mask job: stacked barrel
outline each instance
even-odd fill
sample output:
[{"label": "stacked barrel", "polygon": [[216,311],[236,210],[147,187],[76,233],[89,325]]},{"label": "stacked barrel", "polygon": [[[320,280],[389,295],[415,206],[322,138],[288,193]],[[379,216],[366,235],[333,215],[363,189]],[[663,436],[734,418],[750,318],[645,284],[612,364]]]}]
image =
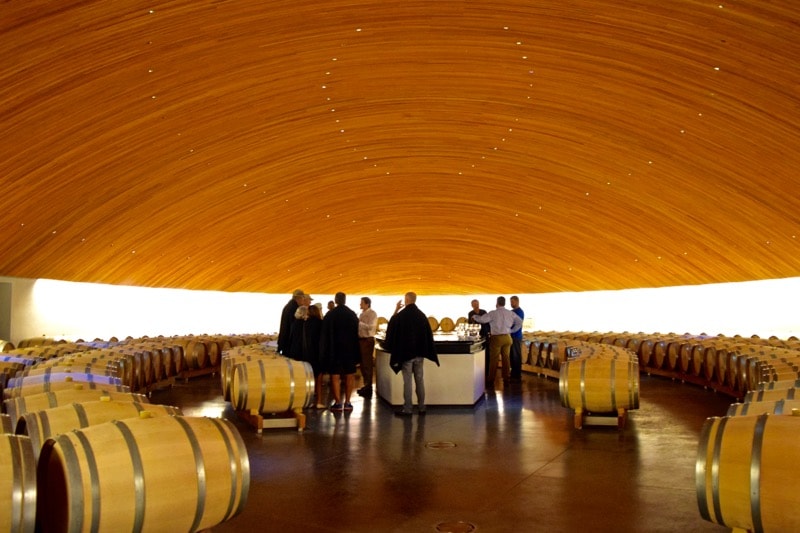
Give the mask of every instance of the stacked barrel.
[{"label": "stacked barrel", "polygon": [[[751,531],[800,531],[800,517],[785,511],[796,504],[800,481],[797,471],[800,451],[796,443],[800,434],[800,379],[794,379],[763,381],[755,384],[753,389],[746,392],[742,402],[730,405],[726,416],[708,418],[701,432],[696,467],[697,500],[701,516],[706,520],[733,528]],[[765,361],[760,352],[755,361]],[[782,358],[783,352],[770,353]],[[754,364],[753,359],[745,358],[748,364]],[[757,371],[752,375],[762,375]]]},{"label": "stacked barrel", "polygon": [[44,356],[40,347],[24,347],[37,355],[11,353],[3,356],[3,412],[0,418],[0,531],[99,531],[151,530],[194,531],[207,529],[237,515],[244,507],[249,489],[249,458],[238,429],[226,420],[183,416],[179,407],[151,403],[144,393],[153,381],[178,372],[183,363],[182,346],[171,339],[129,339],[120,343],[87,343]]},{"label": "stacked barrel", "polygon": [[[439,319],[433,316],[429,316],[428,321],[431,328],[434,333],[439,332],[448,333],[453,332],[458,324],[467,323],[467,317],[459,317],[455,319],[446,316]],[[387,324],[388,320],[383,317],[378,318],[379,329],[382,324]]]},{"label": "stacked barrel", "polygon": [[[559,378],[562,405],[586,412],[592,408],[611,411],[614,405],[609,394],[612,390],[632,405],[636,400],[626,392],[634,390],[628,374],[622,373],[623,388],[610,386],[609,361],[606,368],[594,369],[579,360],[604,352],[599,346],[608,345],[629,351],[629,359],[617,356],[616,362],[632,362],[635,356],[640,371],[690,382],[719,391],[741,401],[731,405],[726,416],[709,418],[702,429],[696,464],[696,491],[699,510],[704,519],[739,530],[754,531],[800,531],[800,517],[786,510],[796,506],[800,483],[797,467],[800,462],[800,448],[796,444],[800,435],[800,344],[796,337],[785,339],[716,335],[577,332],[536,332],[525,335],[528,352],[524,368],[531,372]],[[603,384],[598,395],[597,382]]]},{"label": "stacked barrel", "polygon": [[235,347],[268,342],[272,337],[261,335],[201,335],[197,336],[186,336],[128,339],[122,341],[102,342],[54,343],[15,349],[0,356],[0,388],[18,388],[27,383],[38,383],[42,391],[72,387],[67,384],[56,384],[63,381],[88,383],[89,387],[98,388],[102,385],[115,385],[128,387],[132,391],[147,393],[158,388],[173,384],[175,378],[182,377],[187,379],[196,376],[216,373],[220,367],[222,353]]},{"label": "stacked barrel", "polygon": [[786,340],[736,336],[732,337],[668,333],[668,334],[577,332],[536,332],[525,334],[528,350],[527,357],[522,357],[528,371],[555,377],[568,349],[577,342],[612,345],[628,349],[638,357],[640,370],[649,374],[666,376],[706,387],[740,398],[750,389],[762,382],[800,378],[800,341],[794,338]]}]

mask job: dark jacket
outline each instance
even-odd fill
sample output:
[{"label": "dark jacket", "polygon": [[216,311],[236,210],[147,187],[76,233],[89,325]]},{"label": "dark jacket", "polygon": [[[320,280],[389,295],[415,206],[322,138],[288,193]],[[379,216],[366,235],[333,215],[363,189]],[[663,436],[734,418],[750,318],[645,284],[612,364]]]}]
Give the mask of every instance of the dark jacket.
[{"label": "dark jacket", "polygon": [[280,325],[277,342],[277,352],[284,355],[288,355],[290,344],[291,327],[295,319],[295,313],[299,305],[293,297],[285,306],[282,311]]},{"label": "dark jacket", "polygon": [[291,324],[289,341],[286,345],[287,347],[284,351],[283,355],[296,360],[303,361],[303,333],[305,321],[304,319],[294,318]]},{"label": "dark jacket", "polygon": [[323,371],[327,373],[354,373],[356,364],[360,361],[360,349],[358,335],[358,316],[345,305],[339,305],[324,315],[320,343],[320,349]]},{"label": "dark jacket", "polygon": [[311,366],[316,376],[322,372],[320,361],[320,346],[322,326],[323,320],[317,317],[311,316],[303,322],[303,337],[301,354],[302,352],[301,360],[308,362]]},{"label": "dark jacket", "polygon": [[396,374],[400,372],[403,362],[419,357],[423,357],[432,361],[439,365],[438,356],[436,352],[430,323],[424,313],[414,304],[409,304],[392,317],[388,323],[385,340],[382,345],[390,352],[390,365]]}]

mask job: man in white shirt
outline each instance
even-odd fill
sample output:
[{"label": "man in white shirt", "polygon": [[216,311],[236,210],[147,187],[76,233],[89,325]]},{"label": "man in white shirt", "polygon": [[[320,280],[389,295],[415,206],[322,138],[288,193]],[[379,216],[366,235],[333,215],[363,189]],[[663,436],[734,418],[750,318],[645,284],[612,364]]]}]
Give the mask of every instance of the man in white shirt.
[{"label": "man in white shirt", "polygon": [[359,317],[359,337],[360,359],[361,360],[360,369],[365,385],[356,392],[364,398],[371,398],[373,393],[372,387],[374,366],[375,335],[377,330],[377,324],[378,318],[377,314],[371,307],[371,299],[368,297],[361,297],[360,307],[362,311]]},{"label": "man in white shirt", "polygon": [[514,312],[505,308],[505,297],[500,295],[497,299],[496,309],[484,315],[473,315],[472,319],[477,323],[489,323],[491,332],[489,367],[487,374],[487,387],[493,387],[499,358],[502,360],[502,375],[503,383],[507,385],[510,380],[510,350],[512,343],[511,334],[522,328],[522,319]]}]

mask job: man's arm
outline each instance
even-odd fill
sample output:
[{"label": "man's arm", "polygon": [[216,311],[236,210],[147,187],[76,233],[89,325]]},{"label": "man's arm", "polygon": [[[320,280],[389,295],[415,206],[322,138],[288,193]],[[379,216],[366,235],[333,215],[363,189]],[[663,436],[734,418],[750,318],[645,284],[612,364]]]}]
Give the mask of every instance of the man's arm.
[{"label": "man's arm", "polygon": [[523,324],[523,322],[521,318],[515,313],[513,313],[514,321],[511,331],[511,333],[515,333],[521,329]]},{"label": "man's arm", "polygon": [[491,317],[490,313],[487,313],[483,315],[474,314],[472,318],[475,322],[480,323],[488,323],[491,321]]}]

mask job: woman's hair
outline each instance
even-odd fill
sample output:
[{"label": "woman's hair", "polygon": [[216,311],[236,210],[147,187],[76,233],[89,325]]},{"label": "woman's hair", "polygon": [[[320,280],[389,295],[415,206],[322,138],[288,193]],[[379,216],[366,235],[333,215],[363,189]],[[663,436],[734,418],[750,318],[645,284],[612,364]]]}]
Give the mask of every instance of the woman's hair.
[{"label": "woman's hair", "polygon": [[295,312],[295,315],[294,315],[296,319],[306,319],[308,316],[308,307],[304,306],[299,306]]},{"label": "woman's hair", "polygon": [[310,317],[320,318],[321,320],[322,316],[321,305],[313,305],[308,308],[308,311],[307,316]]}]

